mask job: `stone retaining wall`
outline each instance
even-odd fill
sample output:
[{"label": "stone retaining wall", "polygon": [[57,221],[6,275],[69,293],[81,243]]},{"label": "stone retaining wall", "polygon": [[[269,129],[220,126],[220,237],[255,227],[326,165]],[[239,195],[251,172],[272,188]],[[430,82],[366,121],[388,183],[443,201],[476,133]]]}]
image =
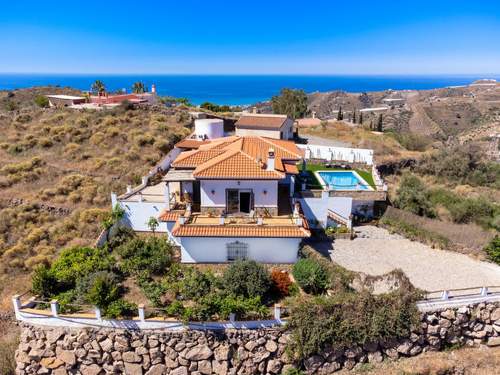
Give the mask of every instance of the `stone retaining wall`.
[{"label": "stone retaining wall", "polygon": [[[16,354],[18,374],[76,374],[89,375],[110,374],[151,375],[172,374],[176,375],[199,374],[280,374],[294,365],[285,352],[289,334],[281,329],[229,330],[219,332],[191,331],[130,331],[115,329],[69,329],[34,326],[22,323],[20,344]],[[452,345],[474,345],[500,346],[500,303],[482,303],[478,305],[422,314],[421,326],[405,339],[382,342],[323,352],[304,361],[304,366],[308,373],[329,374],[343,367],[351,369],[364,362],[380,362],[387,358],[396,359],[400,357],[414,356],[426,351],[441,350]]]}]

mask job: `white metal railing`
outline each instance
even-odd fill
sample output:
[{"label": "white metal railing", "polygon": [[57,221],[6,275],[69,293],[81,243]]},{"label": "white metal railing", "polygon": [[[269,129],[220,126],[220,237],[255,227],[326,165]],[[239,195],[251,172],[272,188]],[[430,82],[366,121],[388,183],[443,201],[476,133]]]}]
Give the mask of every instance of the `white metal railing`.
[{"label": "white metal railing", "polygon": [[[286,321],[282,319],[282,306],[276,303],[273,308],[273,318],[264,320],[237,321],[235,314],[230,314],[229,321],[211,322],[191,322],[185,323],[181,321],[166,319],[159,317],[146,318],[146,308],[143,304],[138,305],[137,316],[130,319],[107,319],[103,318],[101,309],[97,307],[91,307],[93,313],[85,313],[65,314],[60,312],[60,307],[57,300],[45,301],[38,301],[33,297],[23,304],[20,295],[15,295],[12,298],[16,319],[27,323],[41,325],[79,328],[88,327],[139,329],[145,330],[154,329],[160,329],[179,330],[188,329],[203,330],[248,329],[270,328],[285,325]],[[37,303],[50,304],[50,310],[39,310],[34,308]]]},{"label": "white metal railing", "polygon": [[373,164],[373,150],[367,149],[350,148],[344,147],[327,146],[307,144],[308,145],[296,145],[305,151],[305,159],[319,159],[335,161],[341,161],[355,163],[363,163],[369,165]]},{"label": "white metal railing", "polygon": [[416,304],[421,311],[432,311],[437,309],[459,307],[484,302],[496,302],[500,301],[500,286],[483,286],[481,287],[477,287],[443,290],[439,290],[427,292],[423,300],[420,301]]},{"label": "white metal railing", "polygon": [[387,191],[388,189],[387,184],[385,184],[379,173],[377,168],[375,164],[373,164],[372,167],[372,174],[376,188],[376,190],[380,191]]}]

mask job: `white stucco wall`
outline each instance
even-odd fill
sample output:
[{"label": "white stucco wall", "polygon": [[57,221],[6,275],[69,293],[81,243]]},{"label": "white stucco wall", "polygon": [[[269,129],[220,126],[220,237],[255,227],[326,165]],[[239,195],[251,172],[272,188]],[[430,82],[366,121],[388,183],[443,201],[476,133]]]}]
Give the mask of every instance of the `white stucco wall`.
[{"label": "white stucco wall", "polygon": [[[157,219],[162,210],[166,208],[166,203],[146,202],[117,202],[126,211],[123,219],[123,223],[136,231],[151,231],[147,225],[147,221],[153,216]],[[159,222],[159,227],[155,230],[158,232],[167,232],[167,226],[165,222]]]},{"label": "white stucco wall", "polygon": [[237,241],[248,244],[248,258],[263,263],[296,263],[300,238],[227,238],[187,237],[179,237],[178,239],[181,245],[181,255],[183,263],[214,263],[227,262],[227,253],[226,244]]},{"label": "white stucco wall", "polygon": [[[254,195],[254,203],[255,207],[277,207],[278,198],[277,195],[278,180],[240,180],[238,186],[238,181],[234,180],[201,180],[200,186],[201,196],[201,207],[226,207],[226,189],[249,189],[253,191]],[[267,194],[263,194],[265,190]],[[213,189],[214,194],[211,193]]]},{"label": "white stucco wall", "polygon": [[324,193],[321,198],[301,198],[300,200],[302,209],[306,217],[310,223],[315,220],[319,220],[319,226],[324,227],[328,226],[328,211],[329,209],[348,219],[353,209],[353,199],[349,197],[329,197],[327,193]]},{"label": "white stucco wall", "polygon": [[278,130],[249,129],[245,129],[237,128],[235,134],[238,136],[259,136],[266,137],[274,139],[280,139],[281,137],[281,132]]}]

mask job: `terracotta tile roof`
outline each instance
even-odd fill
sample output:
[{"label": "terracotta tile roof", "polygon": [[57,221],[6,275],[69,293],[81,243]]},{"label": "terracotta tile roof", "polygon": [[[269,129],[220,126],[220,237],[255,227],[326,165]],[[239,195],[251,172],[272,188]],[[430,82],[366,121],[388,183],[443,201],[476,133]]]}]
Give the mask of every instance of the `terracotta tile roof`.
[{"label": "terracotta tile roof", "polygon": [[264,226],[252,225],[242,226],[220,225],[182,225],[176,224],[172,230],[172,234],[177,237],[258,237],[291,238],[304,238],[310,236],[310,232],[306,229],[296,226]]},{"label": "terracotta tile roof", "polygon": [[197,167],[193,173],[193,177],[201,178],[241,179],[281,179],[285,177],[284,174],[275,170],[269,171],[258,164],[255,159],[252,158],[248,155],[238,150],[230,150]]},{"label": "terracotta tile roof", "polygon": [[183,139],[174,146],[180,148],[197,149],[202,145],[209,143],[210,142],[192,139]]},{"label": "terracotta tile roof", "polygon": [[225,152],[223,150],[211,149],[209,150],[195,150],[182,152],[175,160],[172,164],[175,168],[194,168],[208,161]]},{"label": "terracotta tile roof", "polygon": [[287,119],[287,116],[273,116],[251,115],[243,115],[235,124],[236,128],[251,129],[264,129],[279,130],[283,126]]},{"label": "terracotta tile roof", "polygon": [[158,217],[159,221],[164,222],[173,222],[177,221],[181,213],[181,211],[171,211],[163,210]]},{"label": "terracotta tile roof", "polygon": [[287,164],[283,164],[285,172],[289,174],[297,174],[299,173],[298,168],[295,164],[291,164],[285,163]]},{"label": "terracotta tile roof", "polygon": [[[285,167],[283,161],[291,161],[290,165],[303,157],[304,151],[300,149],[291,141],[278,140],[262,137],[245,137],[233,136],[210,141],[194,150],[181,153],[172,165],[177,168],[196,168],[193,173],[193,177],[208,178],[260,179],[279,179],[284,178],[284,173],[297,173],[298,171],[292,166]],[[270,148],[274,149],[275,155],[275,171],[266,171]]]}]

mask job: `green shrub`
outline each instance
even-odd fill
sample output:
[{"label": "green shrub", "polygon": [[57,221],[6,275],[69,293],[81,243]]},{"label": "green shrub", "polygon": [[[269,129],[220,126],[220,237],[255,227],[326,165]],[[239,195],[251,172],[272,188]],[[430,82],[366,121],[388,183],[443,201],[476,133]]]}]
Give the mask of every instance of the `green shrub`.
[{"label": "green shrub", "polygon": [[488,245],[485,249],[485,250],[488,255],[489,259],[498,264],[500,264],[500,236],[496,235],[494,238]]},{"label": "green shrub", "polygon": [[32,292],[37,295],[41,296],[43,298],[49,298],[57,293],[57,280],[50,268],[44,264],[40,264],[35,270],[32,276]]},{"label": "green shrub", "polygon": [[106,250],[86,247],[73,247],[62,251],[58,259],[51,265],[51,270],[58,283],[64,284],[67,288],[71,288],[75,286],[77,280],[97,271],[110,271],[115,267],[116,261]]},{"label": "green shrub", "polygon": [[294,264],[292,273],[296,281],[306,293],[318,294],[322,293],[327,289],[329,282],[328,273],[325,267],[316,260],[307,258],[305,259],[301,259]]},{"label": "green shrub", "polygon": [[252,260],[240,260],[230,265],[225,271],[222,278],[223,288],[230,293],[236,296],[250,297],[263,296],[270,290],[271,282],[269,274],[264,266]]},{"label": "green shrub", "polygon": [[120,246],[126,243],[136,237],[136,234],[134,230],[128,227],[122,226],[118,226],[109,237],[107,244],[110,249],[116,249]]},{"label": "green shrub", "polygon": [[34,100],[35,104],[42,108],[45,108],[49,107],[49,101],[47,97],[42,95],[37,95]]},{"label": "green shrub", "polygon": [[269,309],[262,305],[260,296],[256,296],[251,298],[246,298],[242,296],[226,295],[219,293],[210,293],[199,299],[193,307],[184,309],[183,319],[188,320],[204,321],[211,320],[227,320],[230,314],[234,313],[238,319],[260,319],[269,315]]},{"label": "green shrub", "polygon": [[201,297],[211,292],[214,281],[214,277],[211,273],[201,272],[196,269],[189,269],[189,271],[185,273],[180,288],[180,293],[184,298],[193,300]]},{"label": "green shrub", "polygon": [[425,186],[417,176],[410,174],[405,174],[402,178],[399,186],[397,190],[397,196],[394,201],[394,205],[399,208],[421,216],[435,217],[435,213],[429,201],[429,194]]},{"label": "green shrub", "polygon": [[111,319],[120,317],[127,318],[136,317],[138,313],[136,304],[126,301],[120,298],[110,303],[104,311],[104,316]]},{"label": "green shrub", "polygon": [[80,280],[77,289],[84,297],[85,301],[95,306],[105,309],[113,302],[117,300],[120,296],[120,291],[119,280],[115,274],[105,271],[100,271],[88,275]]},{"label": "green shrub", "polygon": [[290,348],[298,359],[304,359],[326,348],[336,349],[351,346],[355,344],[362,345],[368,342],[378,341],[408,336],[412,328],[419,324],[420,315],[415,303],[421,296],[413,290],[399,290],[387,294],[373,295],[368,292],[337,294],[333,297],[323,296],[298,298],[289,302],[291,310],[287,326],[291,333]]},{"label": "green shrub", "polygon": [[137,274],[141,271],[146,271],[155,275],[163,274],[171,263],[173,254],[172,246],[166,238],[153,237],[149,237],[145,239],[139,238],[134,238],[130,241],[118,247],[117,250],[118,254],[122,257],[123,261],[122,267],[125,271],[133,274]]}]

